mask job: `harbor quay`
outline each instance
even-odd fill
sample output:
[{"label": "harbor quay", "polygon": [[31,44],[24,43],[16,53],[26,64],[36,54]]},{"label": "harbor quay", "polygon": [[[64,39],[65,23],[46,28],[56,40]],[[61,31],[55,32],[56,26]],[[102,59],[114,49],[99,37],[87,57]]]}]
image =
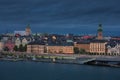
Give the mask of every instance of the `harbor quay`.
[{"label": "harbor quay", "polygon": [[120,56],[111,56],[97,55],[77,54],[52,54],[48,53],[38,54],[31,53],[19,52],[11,52],[13,53],[7,52],[0,52],[0,61],[27,61],[42,62],[56,63],[67,64],[72,64],[85,65],[83,64],[87,65],[91,65],[104,66],[119,67],[120,67]]}]

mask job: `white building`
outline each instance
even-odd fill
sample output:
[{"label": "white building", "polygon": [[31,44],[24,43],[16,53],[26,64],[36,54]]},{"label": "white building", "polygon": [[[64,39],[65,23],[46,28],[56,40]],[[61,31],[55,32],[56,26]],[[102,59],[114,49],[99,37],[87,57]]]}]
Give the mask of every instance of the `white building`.
[{"label": "white building", "polygon": [[28,45],[28,42],[26,38],[25,37],[22,41],[22,44],[24,47],[27,43]]},{"label": "white building", "polygon": [[14,31],[14,35],[17,34],[22,35],[20,36],[25,36],[26,34],[26,32],[24,31]]},{"label": "white building", "polygon": [[107,50],[108,48],[107,53],[113,54],[117,54],[120,55],[120,44],[117,44],[115,47],[107,46]]},{"label": "white building", "polygon": [[21,42],[20,38],[18,38],[15,40],[15,44],[18,48],[20,46]]}]

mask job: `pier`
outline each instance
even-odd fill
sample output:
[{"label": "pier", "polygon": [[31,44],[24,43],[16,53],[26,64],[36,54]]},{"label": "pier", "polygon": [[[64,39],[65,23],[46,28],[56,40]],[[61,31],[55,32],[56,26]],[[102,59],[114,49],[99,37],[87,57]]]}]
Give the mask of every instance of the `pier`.
[{"label": "pier", "polygon": [[43,62],[55,63],[68,64],[72,64],[85,65],[83,64],[92,65],[96,65],[105,66],[109,66],[120,67],[120,56],[111,56],[95,55],[89,55],[73,54],[69,55],[71,54],[51,54],[45,53],[47,54],[43,53],[45,54],[34,55],[31,53],[32,54],[21,53],[17,54],[19,53],[15,53],[11,55],[6,55],[6,52],[5,55],[1,54],[0,62],[1,60],[4,61],[28,61]]}]

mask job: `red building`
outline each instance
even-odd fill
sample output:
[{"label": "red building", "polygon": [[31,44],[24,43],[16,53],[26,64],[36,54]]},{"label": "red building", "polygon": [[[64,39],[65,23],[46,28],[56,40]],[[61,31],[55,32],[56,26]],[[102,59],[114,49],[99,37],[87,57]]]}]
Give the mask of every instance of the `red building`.
[{"label": "red building", "polygon": [[9,51],[13,51],[14,49],[15,44],[10,40],[9,40],[5,43],[5,47],[8,47]]}]

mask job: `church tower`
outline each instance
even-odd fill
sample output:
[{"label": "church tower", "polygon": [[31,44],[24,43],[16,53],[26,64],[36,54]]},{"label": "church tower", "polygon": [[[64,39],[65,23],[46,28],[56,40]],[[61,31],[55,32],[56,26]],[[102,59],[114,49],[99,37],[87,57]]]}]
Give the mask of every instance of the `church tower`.
[{"label": "church tower", "polygon": [[26,36],[28,36],[32,33],[31,32],[30,24],[28,24],[25,30],[26,34]]},{"label": "church tower", "polygon": [[99,40],[103,39],[103,33],[102,24],[99,24],[97,32],[98,32],[97,37],[98,41]]}]

